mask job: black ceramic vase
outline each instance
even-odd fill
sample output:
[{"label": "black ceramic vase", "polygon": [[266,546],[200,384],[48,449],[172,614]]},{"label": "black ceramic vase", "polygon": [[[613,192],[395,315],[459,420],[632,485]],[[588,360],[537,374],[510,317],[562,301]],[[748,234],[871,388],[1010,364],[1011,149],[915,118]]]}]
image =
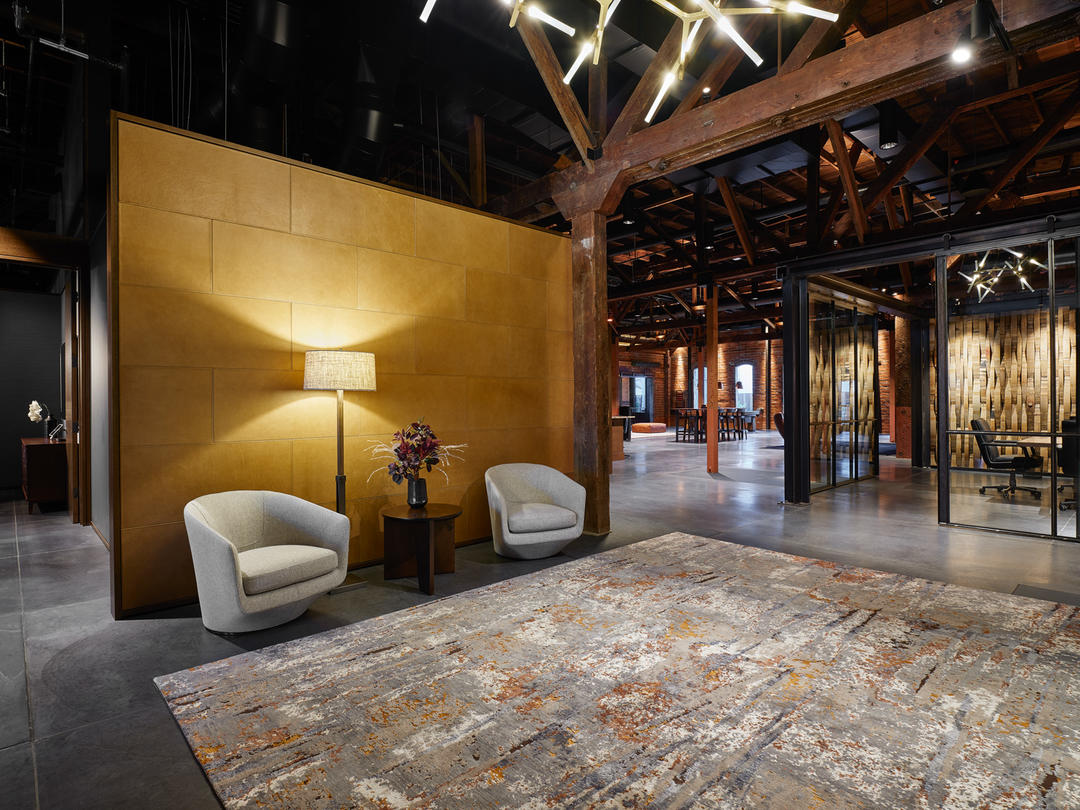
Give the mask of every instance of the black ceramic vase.
[{"label": "black ceramic vase", "polygon": [[426,504],[428,500],[426,483],[426,479],[419,478],[408,480],[407,491],[407,500],[410,507],[415,508],[423,508]]}]

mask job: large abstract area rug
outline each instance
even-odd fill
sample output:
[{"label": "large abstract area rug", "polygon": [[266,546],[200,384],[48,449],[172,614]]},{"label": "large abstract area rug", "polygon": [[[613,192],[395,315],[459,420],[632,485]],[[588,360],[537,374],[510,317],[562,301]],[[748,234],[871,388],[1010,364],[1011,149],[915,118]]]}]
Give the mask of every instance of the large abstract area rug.
[{"label": "large abstract area rug", "polygon": [[227,807],[486,807],[1078,808],[1080,799],[1080,608],[818,561],[681,534],[671,534],[385,616],[159,678],[157,684],[219,797]]}]

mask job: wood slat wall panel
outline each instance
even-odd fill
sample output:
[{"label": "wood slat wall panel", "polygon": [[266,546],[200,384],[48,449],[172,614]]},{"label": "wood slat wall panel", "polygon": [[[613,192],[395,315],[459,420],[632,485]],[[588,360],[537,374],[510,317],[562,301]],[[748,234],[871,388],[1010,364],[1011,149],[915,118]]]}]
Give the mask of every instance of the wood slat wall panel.
[{"label": "wood slat wall panel", "polygon": [[[948,428],[970,430],[972,418],[987,419],[994,430],[1003,432],[1046,432],[1051,430],[1049,311],[1028,310],[1023,312],[959,317],[949,323],[949,367],[951,399]],[[1076,413],[1076,310],[1059,308],[1056,318],[1057,344],[1057,378],[1055,382],[1061,420]],[[953,467],[981,467],[981,457],[973,436],[956,436],[949,440]],[[931,462],[937,465],[937,372],[935,331],[931,328]]]}]

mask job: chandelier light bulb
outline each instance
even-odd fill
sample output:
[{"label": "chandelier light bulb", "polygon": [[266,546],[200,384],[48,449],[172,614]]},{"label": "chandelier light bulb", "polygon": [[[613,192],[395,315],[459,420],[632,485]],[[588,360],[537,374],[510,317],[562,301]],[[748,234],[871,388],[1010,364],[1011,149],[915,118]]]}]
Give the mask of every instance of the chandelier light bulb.
[{"label": "chandelier light bulb", "polygon": [[791,0],[787,5],[787,9],[789,12],[801,14],[814,17],[831,22],[837,22],[839,18],[838,14],[814,8],[803,4],[795,0]]},{"label": "chandelier light bulb", "polygon": [[593,51],[595,46],[591,39],[584,43],[577,57],[563,79],[563,83],[569,85],[577,71],[588,57]]},{"label": "chandelier light bulb", "polygon": [[[564,23],[548,14],[535,5],[529,5],[527,12],[529,16],[554,28],[564,33],[569,37],[573,37],[576,33],[576,29]],[[434,2],[434,0],[429,0],[429,2]]]},{"label": "chandelier light bulb", "polygon": [[426,24],[437,1],[437,0],[427,0],[422,10],[419,19]]},{"label": "chandelier light bulb", "polygon": [[602,29],[606,27],[610,21],[621,1],[622,0],[613,0],[608,7],[606,15],[604,17],[600,27]]},{"label": "chandelier light bulb", "polygon": [[662,85],[645,118],[646,123],[650,123],[655,115],[668,91],[676,79],[676,75],[672,72],[668,72],[665,76]]}]

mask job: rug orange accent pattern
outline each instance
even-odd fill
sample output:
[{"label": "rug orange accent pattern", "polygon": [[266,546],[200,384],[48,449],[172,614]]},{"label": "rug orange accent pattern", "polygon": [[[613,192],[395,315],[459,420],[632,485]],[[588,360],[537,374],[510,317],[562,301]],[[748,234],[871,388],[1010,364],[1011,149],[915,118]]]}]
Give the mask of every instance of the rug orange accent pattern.
[{"label": "rug orange accent pattern", "polygon": [[1080,807],[1080,608],[802,558],[683,534],[671,534],[335,630],[155,679],[219,798],[227,807],[516,807],[1027,808]]}]

